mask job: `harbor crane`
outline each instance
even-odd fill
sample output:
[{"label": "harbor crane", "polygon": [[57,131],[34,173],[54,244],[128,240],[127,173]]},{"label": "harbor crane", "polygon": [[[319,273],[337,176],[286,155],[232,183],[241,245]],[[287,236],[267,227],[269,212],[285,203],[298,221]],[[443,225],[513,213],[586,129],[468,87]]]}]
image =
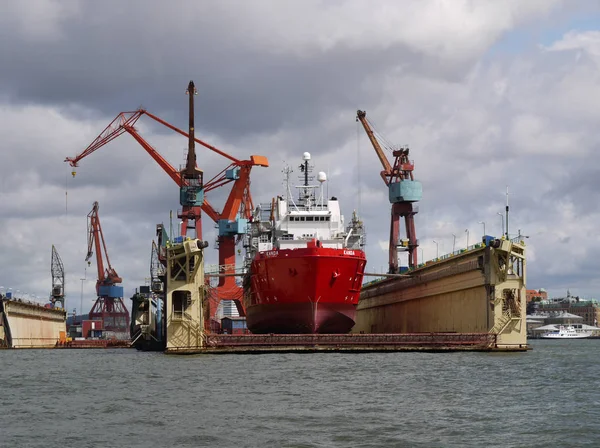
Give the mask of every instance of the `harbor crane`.
[{"label": "harbor crane", "polygon": [[[393,166],[389,161],[375,133],[371,124],[367,119],[365,111],[357,110],[356,121],[360,121],[383,167],[380,174],[389,191],[389,200],[392,205],[391,210],[391,217],[389,247],[389,274],[399,274],[398,261],[398,249],[408,252],[408,261],[409,267],[416,267],[418,263],[417,253],[418,243],[416,235],[414,216],[419,210],[413,204],[422,198],[422,186],[420,182],[415,180],[413,175],[414,165],[409,159],[409,148],[403,148],[397,149],[388,144],[385,149],[391,150],[394,160]],[[400,227],[399,222],[401,217],[404,218],[407,239],[400,240]]]},{"label": "harbor crane", "polygon": [[[194,129],[194,105],[193,98],[197,91],[191,80],[186,91],[189,96],[189,131],[185,132],[144,109],[120,113],[85,150],[76,156],[64,159],[73,169],[73,176],[80,161],[84,158],[124,133],[130,134],[159,165],[180,188],[180,203],[182,207],[177,214],[181,221],[181,236],[186,237],[188,229],[194,228],[196,238],[202,239],[201,210],[214,221],[218,229],[219,271],[220,275],[216,293],[218,300],[225,299],[234,300],[241,315],[245,315],[241,301],[242,291],[235,281],[235,268],[236,244],[246,232],[254,208],[250,191],[250,174],[253,166],[269,167],[267,157],[253,154],[249,160],[240,160],[197,138]],[[146,116],[177,133],[188,138],[188,149],[185,167],[181,170],[176,169],[155,149],[145,140],[134,126],[142,116]],[[204,182],[203,171],[197,168],[196,159],[195,142],[229,160],[229,165],[207,182]],[[218,212],[206,198],[206,193],[224,186],[229,183],[233,183],[231,190],[221,212]]]},{"label": "harbor crane", "polygon": [[160,262],[158,246],[154,240],[152,242],[150,272],[151,285],[150,288],[153,293],[161,295],[164,295],[164,286],[166,271],[166,267]]},{"label": "harbor crane", "polygon": [[64,265],[54,245],[52,245],[51,260],[52,290],[51,290],[50,301],[53,307],[58,307],[58,303],[61,309],[65,309],[65,295],[64,291],[65,279]]},{"label": "harbor crane", "polygon": [[[88,216],[88,249],[85,261],[90,265],[95,249],[98,275],[96,285],[97,298],[89,314],[89,320],[103,320],[103,330],[121,335],[129,332],[130,317],[128,311],[123,302],[123,294],[122,279],[111,265],[107,250],[105,241],[101,226],[98,212],[99,208],[98,202],[94,202],[93,207]],[[104,262],[106,257],[106,269]]]}]

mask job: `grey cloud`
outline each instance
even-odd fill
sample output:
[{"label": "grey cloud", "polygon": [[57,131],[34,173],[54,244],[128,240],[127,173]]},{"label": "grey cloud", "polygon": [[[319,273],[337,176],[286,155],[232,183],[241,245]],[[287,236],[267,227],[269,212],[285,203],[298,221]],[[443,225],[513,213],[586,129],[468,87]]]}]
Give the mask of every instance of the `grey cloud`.
[{"label": "grey cloud", "polygon": [[[105,4],[81,3],[81,13],[60,23],[63,39],[42,41],[24,41],[13,30],[10,36],[13,44],[0,51],[0,58],[11,61],[0,74],[3,90],[16,103],[33,102],[62,107],[76,115],[78,105],[112,116],[118,111],[134,109],[141,105],[176,121],[185,122],[185,109],[180,98],[190,77],[195,79],[200,94],[198,98],[198,126],[231,139],[244,138],[255,133],[268,133],[286,127],[300,128],[318,122],[341,108],[354,108],[357,103],[367,107],[378,103],[384,94],[376,80],[391,72],[461,81],[470,66],[461,60],[445,60],[417,53],[405,45],[392,43],[377,52],[369,48],[353,48],[340,44],[332,48],[298,55],[292,52],[274,54],[254,45],[236,30],[238,20],[218,8],[213,11],[205,4],[198,8],[193,32],[176,28],[181,17],[158,6],[154,9],[134,3],[120,4],[121,14],[107,16]],[[166,34],[167,27],[176,27]]]},{"label": "grey cloud", "polygon": [[[0,76],[3,93],[11,99],[3,103],[11,112],[25,104],[39,104],[67,119],[52,138],[52,129],[44,129],[33,150],[26,132],[38,132],[41,124],[55,123],[48,117],[35,116],[37,123],[15,122],[15,132],[5,128],[3,135],[10,136],[15,153],[2,155],[3,193],[15,194],[21,201],[0,201],[3,213],[25,221],[21,227],[12,220],[0,219],[4,236],[17,231],[39,235],[42,247],[62,238],[60,251],[69,270],[69,290],[78,298],[85,246],[85,218],[94,200],[100,201],[102,221],[114,266],[125,279],[126,292],[143,282],[148,270],[150,242],[156,222],[168,222],[168,210],[178,208],[177,187],[127,134],[83,161],[75,179],[69,179],[69,218],[63,218],[63,185],[69,170],[62,160],[81,151],[118,112],[142,106],[184,129],[186,122],[185,85],[193,78],[199,89],[197,123],[198,136],[240,158],[262,153],[271,159],[271,168],[253,170],[252,189],[255,204],[283,191],[280,171],[283,159],[295,166],[302,151],[311,151],[318,170],[334,169],[341,173],[330,177],[330,195],[339,196],[347,220],[356,204],[356,108],[365,109],[390,140],[410,144],[418,179],[424,183],[424,196],[417,219],[417,234],[427,259],[436,255],[432,239],[441,240],[445,251],[451,250],[453,231],[464,245],[464,229],[469,227],[471,243],[480,232],[478,221],[485,220],[488,233],[499,233],[498,211],[504,210],[504,188],[511,186],[511,228],[525,231],[538,258],[529,267],[531,287],[560,288],[568,279],[556,281],[548,273],[557,235],[533,235],[546,223],[561,225],[565,219],[552,200],[561,190],[551,190],[558,169],[577,170],[590,161],[532,154],[508,141],[513,115],[524,112],[547,117],[552,130],[566,126],[559,110],[547,111],[559,74],[551,65],[566,67],[564,56],[549,58],[538,51],[502,60],[481,61],[477,52],[442,60],[397,42],[372,50],[341,42],[327,49],[278,52],[236,30],[230,15],[217,10],[178,23],[181,13],[158,8],[143,8],[143,13],[134,16],[135,3],[123,5],[119,14],[106,15],[106,6],[83,2],[80,16],[67,18],[61,25],[63,37],[40,42],[25,39],[8,26],[2,32],[11,34],[13,45],[0,49],[0,57],[14,61]],[[369,233],[369,269],[377,270],[387,264],[387,253],[377,243],[388,239],[389,207],[379,174],[380,165],[360,128],[361,211]],[[165,130],[146,121],[139,127],[146,139],[176,166],[181,158],[186,139],[168,136]],[[31,273],[18,267],[27,264],[29,246],[21,240],[0,245],[4,252],[11,250],[11,261],[2,260],[2,276],[15,284],[28,284]],[[203,154],[202,165],[209,178],[227,164],[226,160]],[[209,219],[204,217],[205,240],[210,241],[209,262],[216,262],[216,251],[212,250],[215,232]],[[38,277],[49,276],[49,260],[38,256],[32,269]],[[229,187],[209,193],[216,208],[222,206]],[[29,191],[41,197],[35,204],[27,192],[35,175],[44,190]],[[593,147],[590,128],[582,125],[582,146]],[[20,152],[36,155],[25,168]],[[593,288],[588,276],[577,279],[584,288]],[[93,281],[85,285],[87,297],[93,294]],[[492,87],[501,80],[507,87],[500,91]],[[571,200],[579,205],[587,203],[574,195]],[[593,182],[581,191],[593,192]],[[192,57],[184,56],[189,44]],[[22,176],[22,168],[34,177]]]}]

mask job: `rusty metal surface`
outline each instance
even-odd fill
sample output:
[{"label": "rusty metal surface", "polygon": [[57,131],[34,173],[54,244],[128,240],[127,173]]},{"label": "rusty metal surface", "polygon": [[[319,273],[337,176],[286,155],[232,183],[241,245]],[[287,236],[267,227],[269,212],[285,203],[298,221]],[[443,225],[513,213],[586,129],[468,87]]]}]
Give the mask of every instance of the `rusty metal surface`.
[{"label": "rusty metal surface", "polygon": [[62,343],[56,344],[55,348],[59,348],[64,349],[68,348],[79,349],[102,348],[131,348],[131,344],[129,340],[107,339],[87,339],[83,340],[73,340]]},{"label": "rusty metal surface", "polygon": [[463,346],[478,346],[493,347],[496,341],[495,335],[486,333],[415,333],[411,334],[316,334],[274,335],[224,335],[214,334],[205,336],[207,347],[257,347],[294,346],[307,348],[317,346],[369,346],[373,347],[394,346],[436,346],[440,347]]}]

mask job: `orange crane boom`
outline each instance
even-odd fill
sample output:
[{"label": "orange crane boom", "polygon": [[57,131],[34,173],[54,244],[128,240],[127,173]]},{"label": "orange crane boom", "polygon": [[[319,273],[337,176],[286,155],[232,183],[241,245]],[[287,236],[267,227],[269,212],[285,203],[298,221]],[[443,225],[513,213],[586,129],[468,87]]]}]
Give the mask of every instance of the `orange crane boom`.
[{"label": "orange crane boom", "polygon": [[[137,110],[119,113],[88,147],[75,157],[68,157],[64,160],[74,168],[72,174],[76,174],[75,169],[81,160],[126,132],[132,136],[181,189],[196,181],[186,175],[187,166],[181,171],[176,169],[136,131],[135,125],[140,118],[145,115],[183,136],[188,137],[191,146],[193,141],[228,159],[231,163],[213,178],[202,185],[201,179],[199,188],[203,197],[200,206],[184,206],[178,215],[181,219],[181,235],[186,236],[189,221],[193,221],[195,225],[196,237],[202,239],[201,216],[201,209],[219,226],[218,242],[220,273],[235,274],[235,247],[237,237],[246,232],[245,223],[252,218],[253,205],[250,189],[250,174],[253,166],[269,167],[268,158],[258,155],[252,155],[249,160],[240,160],[195,137],[193,133],[193,119],[190,120],[190,132],[183,131],[142,108]],[[204,193],[223,186],[233,181],[232,188],[221,212],[217,211],[205,197]],[[236,285],[234,276],[225,276],[219,278],[219,296],[230,296],[237,299],[241,298],[241,289]],[[190,116],[193,117],[193,103],[190,97]],[[239,299],[236,303],[241,311],[241,307]],[[187,90],[193,89],[193,82]]]},{"label": "orange crane boom", "polygon": [[375,136],[373,131],[366,119],[366,112],[359,110],[357,112],[357,120],[359,120],[363,126],[368,137],[375,150],[378,157],[384,169],[381,173],[382,178],[387,185],[389,185],[389,179],[391,175],[392,171],[392,167],[378,141]]}]

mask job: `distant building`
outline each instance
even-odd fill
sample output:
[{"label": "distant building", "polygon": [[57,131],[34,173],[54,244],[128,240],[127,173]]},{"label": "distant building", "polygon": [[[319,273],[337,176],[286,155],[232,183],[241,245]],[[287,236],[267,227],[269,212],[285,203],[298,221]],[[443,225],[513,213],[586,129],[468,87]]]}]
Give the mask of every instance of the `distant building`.
[{"label": "distant building", "polygon": [[527,290],[526,291],[526,302],[528,303],[532,301],[534,301],[538,302],[548,300],[548,296],[546,291],[543,289],[535,290],[537,289],[529,289]]},{"label": "distant building", "polygon": [[595,299],[581,299],[577,296],[571,296],[568,291],[567,297],[561,298],[554,298],[540,302],[536,307],[536,312],[570,313],[579,316],[584,319],[580,323],[592,326],[597,326],[600,321],[600,304]]}]

